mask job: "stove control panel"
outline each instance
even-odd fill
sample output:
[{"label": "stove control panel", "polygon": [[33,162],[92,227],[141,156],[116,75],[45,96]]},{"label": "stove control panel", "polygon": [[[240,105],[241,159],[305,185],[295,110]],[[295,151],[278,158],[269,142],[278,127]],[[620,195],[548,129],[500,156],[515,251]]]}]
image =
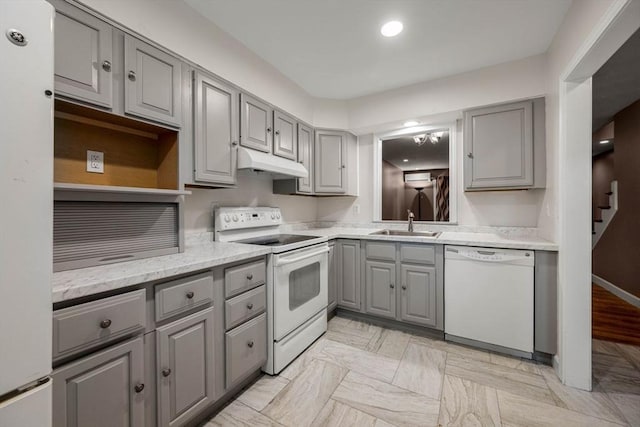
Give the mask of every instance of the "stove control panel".
[{"label": "stove control panel", "polygon": [[249,207],[245,208],[229,207],[221,207],[216,209],[214,215],[215,231],[221,231],[245,229],[250,228],[276,226],[282,224],[282,215],[279,208],[265,207]]}]

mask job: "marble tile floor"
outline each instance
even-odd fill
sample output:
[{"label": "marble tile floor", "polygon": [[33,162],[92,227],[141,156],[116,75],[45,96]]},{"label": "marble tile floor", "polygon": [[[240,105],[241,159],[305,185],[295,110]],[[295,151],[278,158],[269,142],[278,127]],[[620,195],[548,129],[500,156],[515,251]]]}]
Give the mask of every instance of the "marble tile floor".
[{"label": "marble tile floor", "polygon": [[404,333],[336,316],[329,323],[328,331],[278,376],[264,375],[207,422],[204,426],[332,426],[578,426],[640,426],[640,348],[629,345],[593,340],[593,392],[586,392],[563,386],[550,366]]}]

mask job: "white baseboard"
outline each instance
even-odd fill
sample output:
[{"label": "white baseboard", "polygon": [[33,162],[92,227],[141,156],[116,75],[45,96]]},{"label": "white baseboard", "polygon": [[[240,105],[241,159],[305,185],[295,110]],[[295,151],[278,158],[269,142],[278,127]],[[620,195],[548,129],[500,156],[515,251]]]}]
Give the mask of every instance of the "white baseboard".
[{"label": "white baseboard", "polygon": [[640,298],[618,287],[604,279],[592,273],[592,281],[596,284],[612,293],[635,307],[640,308]]}]

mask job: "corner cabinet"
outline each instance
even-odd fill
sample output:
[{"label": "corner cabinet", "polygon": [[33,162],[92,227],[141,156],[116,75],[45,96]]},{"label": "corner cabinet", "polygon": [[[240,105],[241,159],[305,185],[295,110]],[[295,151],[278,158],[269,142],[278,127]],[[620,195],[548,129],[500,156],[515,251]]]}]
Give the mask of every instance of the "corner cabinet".
[{"label": "corner cabinet", "polygon": [[142,338],[139,337],[81,359],[55,370],[52,375],[53,385],[53,427],[111,426],[116,427],[145,427],[144,408],[145,403],[144,366],[144,354]]},{"label": "corner cabinet", "polygon": [[236,184],[237,160],[237,148],[239,136],[238,119],[239,110],[238,105],[239,92],[233,87],[211,77],[199,71],[195,71],[193,77],[193,124],[194,164],[195,182],[202,183],[232,185]]},{"label": "corner cabinet", "polygon": [[336,308],[337,304],[337,293],[336,262],[336,245],[334,241],[329,241],[328,264],[328,306],[327,311],[330,312]]},{"label": "corner cabinet", "polygon": [[545,123],[544,98],[539,99],[469,110],[464,113],[464,179],[466,191],[505,189],[520,189],[545,188]]},{"label": "corner cabinet", "polygon": [[181,61],[160,50],[125,33],[124,41],[125,99],[125,113],[178,126],[181,124]]},{"label": "corner cabinet", "polygon": [[338,194],[358,196],[358,145],[356,136],[347,132],[331,130],[317,130],[315,138],[314,173],[314,189],[316,194]]}]

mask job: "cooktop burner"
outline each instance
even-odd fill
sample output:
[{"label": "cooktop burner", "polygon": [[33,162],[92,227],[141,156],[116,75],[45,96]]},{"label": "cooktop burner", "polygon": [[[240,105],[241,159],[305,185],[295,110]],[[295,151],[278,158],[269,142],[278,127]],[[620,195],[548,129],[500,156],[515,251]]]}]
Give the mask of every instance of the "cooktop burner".
[{"label": "cooktop burner", "polygon": [[242,243],[259,245],[268,246],[281,246],[318,238],[314,236],[295,235],[287,234],[280,234],[278,235],[274,235],[259,237],[237,241],[237,243]]}]

